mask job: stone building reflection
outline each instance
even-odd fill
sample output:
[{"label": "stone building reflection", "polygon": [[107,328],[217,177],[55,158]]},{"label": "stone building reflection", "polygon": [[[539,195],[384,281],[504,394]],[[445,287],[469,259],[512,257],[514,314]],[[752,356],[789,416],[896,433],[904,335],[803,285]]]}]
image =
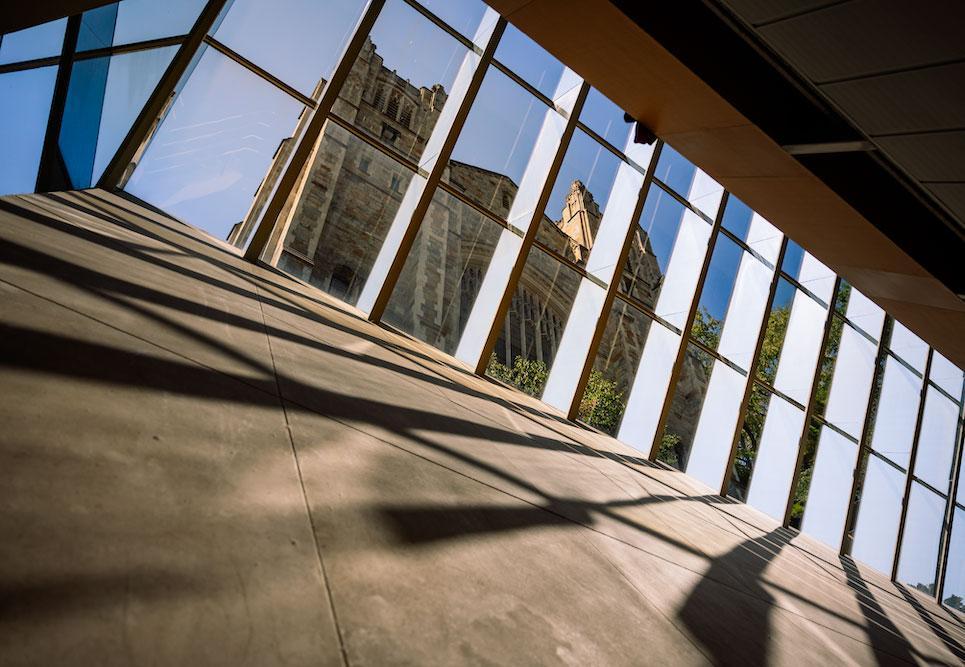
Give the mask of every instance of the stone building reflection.
[{"label": "stone building reflection", "polygon": [[[289,220],[283,239],[274,239],[277,267],[351,304],[357,300],[414,172],[384,153],[395,153],[411,163],[418,163],[448,96],[443,86],[417,87],[386,67],[374,43],[367,41],[337,100],[332,113],[370,138],[367,143],[334,122],[329,122],[281,217]],[[455,349],[498,239],[498,233],[479,233],[482,226],[500,229],[472,207],[439,188],[410,254],[421,256],[420,271],[405,271],[395,292],[405,296],[391,301],[384,320],[450,353]],[[495,352],[497,362],[511,367],[518,357],[549,365],[558,348],[580,278],[576,271],[546,254],[546,261],[529,262],[512,300]],[[579,180],[572,181],[562,202],[551,202],[549,207],[558,207],[555,218],[544,214],[536,236],[541,247],[579,267],[585,267],[603,216],[593,193]],[[518,185],[505,175],[455,160],[449,162],[443,181],[497,216],[507,219]],[[605,373],[624,396],[631,385],[651,321],[648,317],[626,313],[610,339],[602,342],[607,360]],[[649,308],[654,308],[664,277],[645,232],[636,226],[627,262],[620,276],[622,292]],[[235,227],[229,240],[240,245],[248,237],[295,140],[283,140],[246,219]],[[306,112],[293,135],[297,137],[308,118]],[[316,89],[316,98],[324,86],[323,80]]]}]

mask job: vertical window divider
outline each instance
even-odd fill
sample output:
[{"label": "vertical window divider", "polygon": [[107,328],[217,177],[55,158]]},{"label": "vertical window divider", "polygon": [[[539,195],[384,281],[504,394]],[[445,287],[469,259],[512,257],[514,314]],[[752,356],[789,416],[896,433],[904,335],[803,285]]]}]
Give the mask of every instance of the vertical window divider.
[{"label": "vertical window divider", "polygon": [[408,224],[400,240],[383,281],[368,313],[368,319],[376,324],[380,322],[404,267],[410,251],[424,219],[436,190],[448,165],[450,157],[491,63],[496,49],[507,24],[505,17],[500,17],[496,24],[469,82],[465,96],[462,100],[429,174],[422,192],[414,208]]},{"label": "vertical window divider", "polygon": [[936,576],[936,600],[940,605],[944,597],[944,589],[947,570],[951,539],[951,533],[954,522],[957,495],[961,484],[961,474],[963,459],[963,449],[965,449],[965,405],[965,386],[963,386],[958,416],[956,446],[957,450],[956,454],[953,458],[953,467],[949,487],[949,493],[947,502],[939,551]]},{"label": "vertical window divider", "polygon": [[757,375],[757,370],[766,332],[770,319],[770,315],[777,289],[781,276],[781,268],[789,239],[784,235],[782,239],[780,249],[775,262],[775,267],[766,302],[762,321],[758,331],[757,338],[748,372],[748,377],[738,412],[737,427],[733,436],[729,453],[721,484],[720,495],[726,497],[732,475],[734,459],[736,455],[741,433],[747,416],[747,411]]},{"label": "vertical window divider", "polygon": [[785,528],[789,527],[793,500],[799,480],[805,451],[805,446],[816,406],[816,399],[822,368],[827,356],[827,347],[832,331],[835,314],[835,306],[841,283],[841,277],[836,275],[832,291],[820,346],[820,351],[814,372],[803,422],[802,433],[798,441],[798,449],[785,507],[785,511],[782,524]]},{"label": "vertical window divider", "polygon": [[589,90],[589,84],[584,81],[578,94],[560,139],[558,148],[545,178],[543,186],[510,273],[506,286],[492,320],[489,325],[489,331],[473,371],[478,375],[484,375],[491,355],[494,349],[523,271],[526,259],[536,238],[543,212],[547,204],[567,150],[577,125],[577,121],[580,114]]},{"label": "vertical window divider", "polygon": [[567,411],[567,418],[576,421],[582,400],[609,318],[611,309],[616,297],[625,264],[631,247],[634,234],[639,224],[639,217],[649,193],[658,161],[664,144],[659,139],[655,144],[649,165],[630,219],[630,223],[618,257],[616,268],[608,286],[602,307],[600,316],[597,321],[571,403]]},{"label": "vertical window divider", "polygon": [[925,366],[919,404],[916,419],[914,435],[908,465],[908,472],[902,502],[901,512],[895,550],[895,555],[890,576],[891,580],[896,581],[907,517],[909,500],[914,478],[914,473],[919,445],[925,405],[929,383],[930,371],[934,352],[932,348],[929,348]]},{"label": "vertical window divider", "polygon": [[718,211],[707,244],[707,248],[696,283],[692,301],[682,328],[680,347],[672,367],[667,389],[649,453],[647,459],[656,460],[671,406],[676,388],[680,378],[690,339],[690,335],[699,305],[700,295],[706,279],[727,204],[730,196],[729,192],[725,190],[722,196]]},{"label": "vertical window divider", "polygon": [[856,497],[857,489],[862,488],[866,474],[866,468],[862,471],[862,463],[868,459],[871,450],[869,441],[872,435],[872,428],[877,416],[877,409],[874,405],[876,401],[880,401],[880,383],[882,382],[894,320],[891,316],[886,316],[880,337],[872,379],[871,390],[859,438],[859,445],[848,502],[848,508],[845,519],[839,551],[839,556],[850,556],[853,540],[851,536],[861,501]]},{"label": "vertical window divider", "polygon": [[155,128],[158,117],[162,114],[178,84],[194,59],[206,36],[229,0],[209,0],[199,15],[187,37],[179,48],[111,159],[105,168],[97,184],[98,189],[112,190],[123,187],[125,179],[130,176],[130,166],[141,148],[149,139]]},{"label": "vertical window divider", "polygon": [[35,192],[46,192],[60,190],[70,187],[65,164],[59,148],[59,141],[67,99],[72,70],[82,19],[82,13],[68,17],[52,98],[35,186]]}]

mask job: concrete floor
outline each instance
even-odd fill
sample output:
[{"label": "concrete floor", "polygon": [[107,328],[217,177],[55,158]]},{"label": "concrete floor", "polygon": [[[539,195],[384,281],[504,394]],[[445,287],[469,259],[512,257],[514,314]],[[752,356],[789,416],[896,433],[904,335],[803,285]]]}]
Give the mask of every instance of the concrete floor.
[{"label": "concrete floor", "polygon": [[103,192],[0,199],[0,590],[0,665],[547,664],[601,665],[962,663],[965,626],[949,612],[741,505],[725,501],[681,474],[653,466],[616,441],[574,426],[535,401],[476,376],[423,345],[373,325],[314,289],[243,261],[201,233]]}]

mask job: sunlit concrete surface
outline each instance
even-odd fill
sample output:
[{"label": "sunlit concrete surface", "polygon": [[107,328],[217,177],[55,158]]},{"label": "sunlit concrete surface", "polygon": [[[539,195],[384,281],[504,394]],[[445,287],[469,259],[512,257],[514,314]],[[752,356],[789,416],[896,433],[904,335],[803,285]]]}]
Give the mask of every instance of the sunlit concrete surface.
[{"label": "sunlit concrete surface", "polygon": [[423,345],[374,325],[310,287],[244,262],[216,240],[113,195],[97,191],[0,199],[0,365],[0,665],[546,664],[959,664],[965,656],[965,626],[931,601],[782,528],[746,506],[725,501],[680,473],[653,466],[625,445],[567,422],[538,402],[472,374]]}]

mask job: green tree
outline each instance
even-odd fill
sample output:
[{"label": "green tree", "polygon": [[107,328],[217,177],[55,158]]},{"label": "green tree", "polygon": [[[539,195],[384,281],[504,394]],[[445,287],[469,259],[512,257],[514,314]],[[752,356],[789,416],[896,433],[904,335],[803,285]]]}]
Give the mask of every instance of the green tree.
[{"label": "green tree", "polygon": [[619,390],[616,382],[608,379],[599,371],[595,369],[591,371],[579,409],[579,418],[586,423],[602,431],[614,435],[625,408],[624,393]]},{"label": "green tree", "polygon": [[486,373],[495,379],[514,385],[522,391],[534,397],[540,397],[548,375],[548,369],[544,361],[528,359],[517,355],[511,368],[499,362],[495,354],[491,354]]},{"label": "green tree", "polygon": [[712,316],[706,307],[702,307],[696,311],[694,322],[691,331],[693,337],[700,342],[711,349],[716,350],[718,346],[723,326],[723,321]]},{"label": "green tree", "polygon": [[[769,398],[768,392],[754,388],[751,394],[746,414],[739,435],[728,492],[731,496],[741,500],[745,499],[759,446],[759,440],[763,429]],[[786,333],[790,315],[789,305],[771,310],[765,330],[758,359],[757,369],[758,377],[773,385],[780,359],[780,354]]]},{"label": "green tree", "polygon": [[965,612],[965,601],[960,595],[952,594],[944,600],[944,604],[954,609]]}]

